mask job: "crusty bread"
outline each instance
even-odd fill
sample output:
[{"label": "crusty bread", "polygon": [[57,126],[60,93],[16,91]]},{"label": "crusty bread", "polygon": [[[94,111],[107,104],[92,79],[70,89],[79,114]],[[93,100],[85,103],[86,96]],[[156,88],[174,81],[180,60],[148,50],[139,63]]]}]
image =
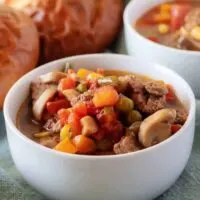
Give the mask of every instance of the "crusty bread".
[{"label": "crusty bread", "polygon": [[23,75],[35,67],[38,61],[39,53],[39,38],[37,30],[32,20],[27,16],[23,13],[15,10],[6,6],[0,5],[0,65],[0,110],[3,106],[4,99],[7,93],[10,88],[15,82],[17,80]]},{"label": "crusty bread", "polygon": [[4,0],[8,5],[23,10],[27,14],[32,17],[36,24],[40,33],[41,43],[41,58],[42,62],[46,62],[68,56],[87,53],[94,53],[102,51],[112,42],[119,30],[122,20],[123,0],[19,0]]}]

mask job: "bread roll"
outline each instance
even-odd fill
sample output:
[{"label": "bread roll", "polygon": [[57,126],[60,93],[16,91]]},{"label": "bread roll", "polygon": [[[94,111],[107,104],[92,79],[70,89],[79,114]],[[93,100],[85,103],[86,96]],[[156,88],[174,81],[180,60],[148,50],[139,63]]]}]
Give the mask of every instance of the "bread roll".
[{"label": "bread roll", "polygon": [[23,10],[27,14],[32,17],[36,24],[40,33],[41,43],[41,56],[42,62],[46,62],[68,56],[89,53],[94,53],[102,51],[112,42],[119,30],[122,20],[123,0],[4,0],[8,5]]},{"label": "bread roll", "polygon": [[37,30],[32,20],[22,12],[13,10],[13,9],[6,6],[0,5],[0,65],[0,109],[2,109],[3,104],[5,96],[10,88],[21,76],[35,67],[38,61],[39,53],[39,38]]}]

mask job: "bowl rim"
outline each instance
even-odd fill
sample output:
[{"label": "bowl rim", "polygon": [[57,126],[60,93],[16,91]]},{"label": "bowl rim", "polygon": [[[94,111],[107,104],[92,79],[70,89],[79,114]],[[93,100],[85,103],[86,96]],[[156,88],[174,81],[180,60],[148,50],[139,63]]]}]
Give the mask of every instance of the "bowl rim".
[{"label": "bowl rim", "polygon": [[[170,53],[175,53],[184,55],[199,56],[200,56],[200,51],[192,51],[190,50],[178,49],[161,44],[154,42],[146,38],[136,31],[136,30],[131,23],[136,22],[138,18],[135,21],[130,19],[129,14],[130,13],[134,10],[133,9],[132,7],[137,3],[137,4],[142,2],[146,2],[147,4],[149,3],[145,0],[133,0],[129,2],[125,8],[123,16],[123,22],[126,27],[127,27],[130,32],[140,39],[143,40],[148,43],[152,45],[154,45],[154,47],[161,49],[172,52]],[[141,17],[143,13],[141,11],[141,15],[138,17]],[[158,5],[162,3],[159,3],[155,5]],[[165,0],[168,1],[170,0]],[[125,30],[126,32],[126,29]]]},{"label": "bowl rim", "polygon": [[72,154],[60,152],[53,149],[48,148],[37,143],[26,136],[17,128],[15,123],[12,120],[9,111],[10,102],[12,102],[12,94],[15,90],[19,90],[21,81],[42,68],[48,68],[48,66],[54,64],[58,62],[67,62],[67,60],[73,59],[90,58],[109,57],[114,60],[116,56],[124,59],[132,59],[141,62],[141,60],[131,56],[118,54],[103,53],[101,54],[90,54],[75,56],[64,58],[51,62],[45,64],[31,71],[19,79],[12,87],[9,91],[6,97],[4,104],[3,111],[6,124],[6,133],[8,126],[12,133],[18,137],[24,142],[33,147],[50,154],[67,158],[76,159],[98,160],[107,159],[120,159],[124,158],[125,159],[131,156],[138,156],[147,153],[151,151],[157,151],[161,147],[171,142],[181,136],[185,131],[192,123],[194,121],[196,105],[194,93],[189,85],[182,77],[172,70],[159,64],[151,62],[145,61],[145,63],[153,65],[160,68],[162,70],[168,71],[169,73],[173,74],[179,78],[184,84],[187,89],[188,96],[190,96],[191,104],[187,120],[183,126],[178,132],[178,134],[175,134],[166,140],[158,144],[148,148],[138,151],[124,154],[112,155],[86,155]]}]

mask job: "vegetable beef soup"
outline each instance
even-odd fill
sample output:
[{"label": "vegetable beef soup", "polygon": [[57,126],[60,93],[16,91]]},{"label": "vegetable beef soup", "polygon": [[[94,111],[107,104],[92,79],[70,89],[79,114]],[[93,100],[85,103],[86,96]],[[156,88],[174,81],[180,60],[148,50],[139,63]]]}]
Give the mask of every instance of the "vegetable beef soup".
[{"label": "vegetable beef soup", "polygon": [[139,33],[145,37],[155,42],[171,47],[179,49],[196,51],[200,51],[200,1],[192,1],[194,0],[188,1],[177,1],[179,0],[169,3],[165,3],[155,7],[143,15],[137,22],[134,26]]},{"label": "vegetable beef soup", "polygon": [[100,155],[121,154],[137,151],[153,146],[165,140],[177,132],[183,125],[187,118],[187,112],[177,97],[172,86],[160,80],[154,80],[148,77],[121,71],[106,71],[100,68],[94,71],[81,68],[74,70],[70,64],[66,64],[64,71],[55,71],[42,75],[32,82],[30,88],[30,95],[20,108],[17,119],[17,123],[18,129],[28,137],[38,143],[42,145],[62,152],[74,154]]}]

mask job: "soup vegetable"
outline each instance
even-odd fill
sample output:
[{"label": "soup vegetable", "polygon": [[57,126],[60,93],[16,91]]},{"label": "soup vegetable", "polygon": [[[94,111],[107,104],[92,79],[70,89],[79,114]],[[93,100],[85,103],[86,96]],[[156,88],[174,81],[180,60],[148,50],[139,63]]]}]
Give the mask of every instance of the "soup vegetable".
[{"label": "soup vegetable", "polygon": [[187,50],[200,51],[200,2],[192,0],[190,1],[176,1],[169,3],[162,4],[153,8],[142,16],[137,22],[135,26],[137,31],[142,35],[151,40],[158,43],[171,47]]},{"label": "soup vegetable", "polygon": [[137,151],[144,149],[157,144],[165,140],[177,132],[185,122],[187,118],[187,112],[177,97],[171,85],[165,84],[163,81],[153,80],[147,77],[120,71],[105,71],[100,68],[95,71],[88,70],[84,68],[80,68],[75,70],[67,63],[64,71],[55,71],[42,75],[32,82],[30,92],[30,96],[21,107],[17,119],[17,126],[27,136],[40,144],[58,151],[74,154],[105,155],[114,154],[120,154]]}]

